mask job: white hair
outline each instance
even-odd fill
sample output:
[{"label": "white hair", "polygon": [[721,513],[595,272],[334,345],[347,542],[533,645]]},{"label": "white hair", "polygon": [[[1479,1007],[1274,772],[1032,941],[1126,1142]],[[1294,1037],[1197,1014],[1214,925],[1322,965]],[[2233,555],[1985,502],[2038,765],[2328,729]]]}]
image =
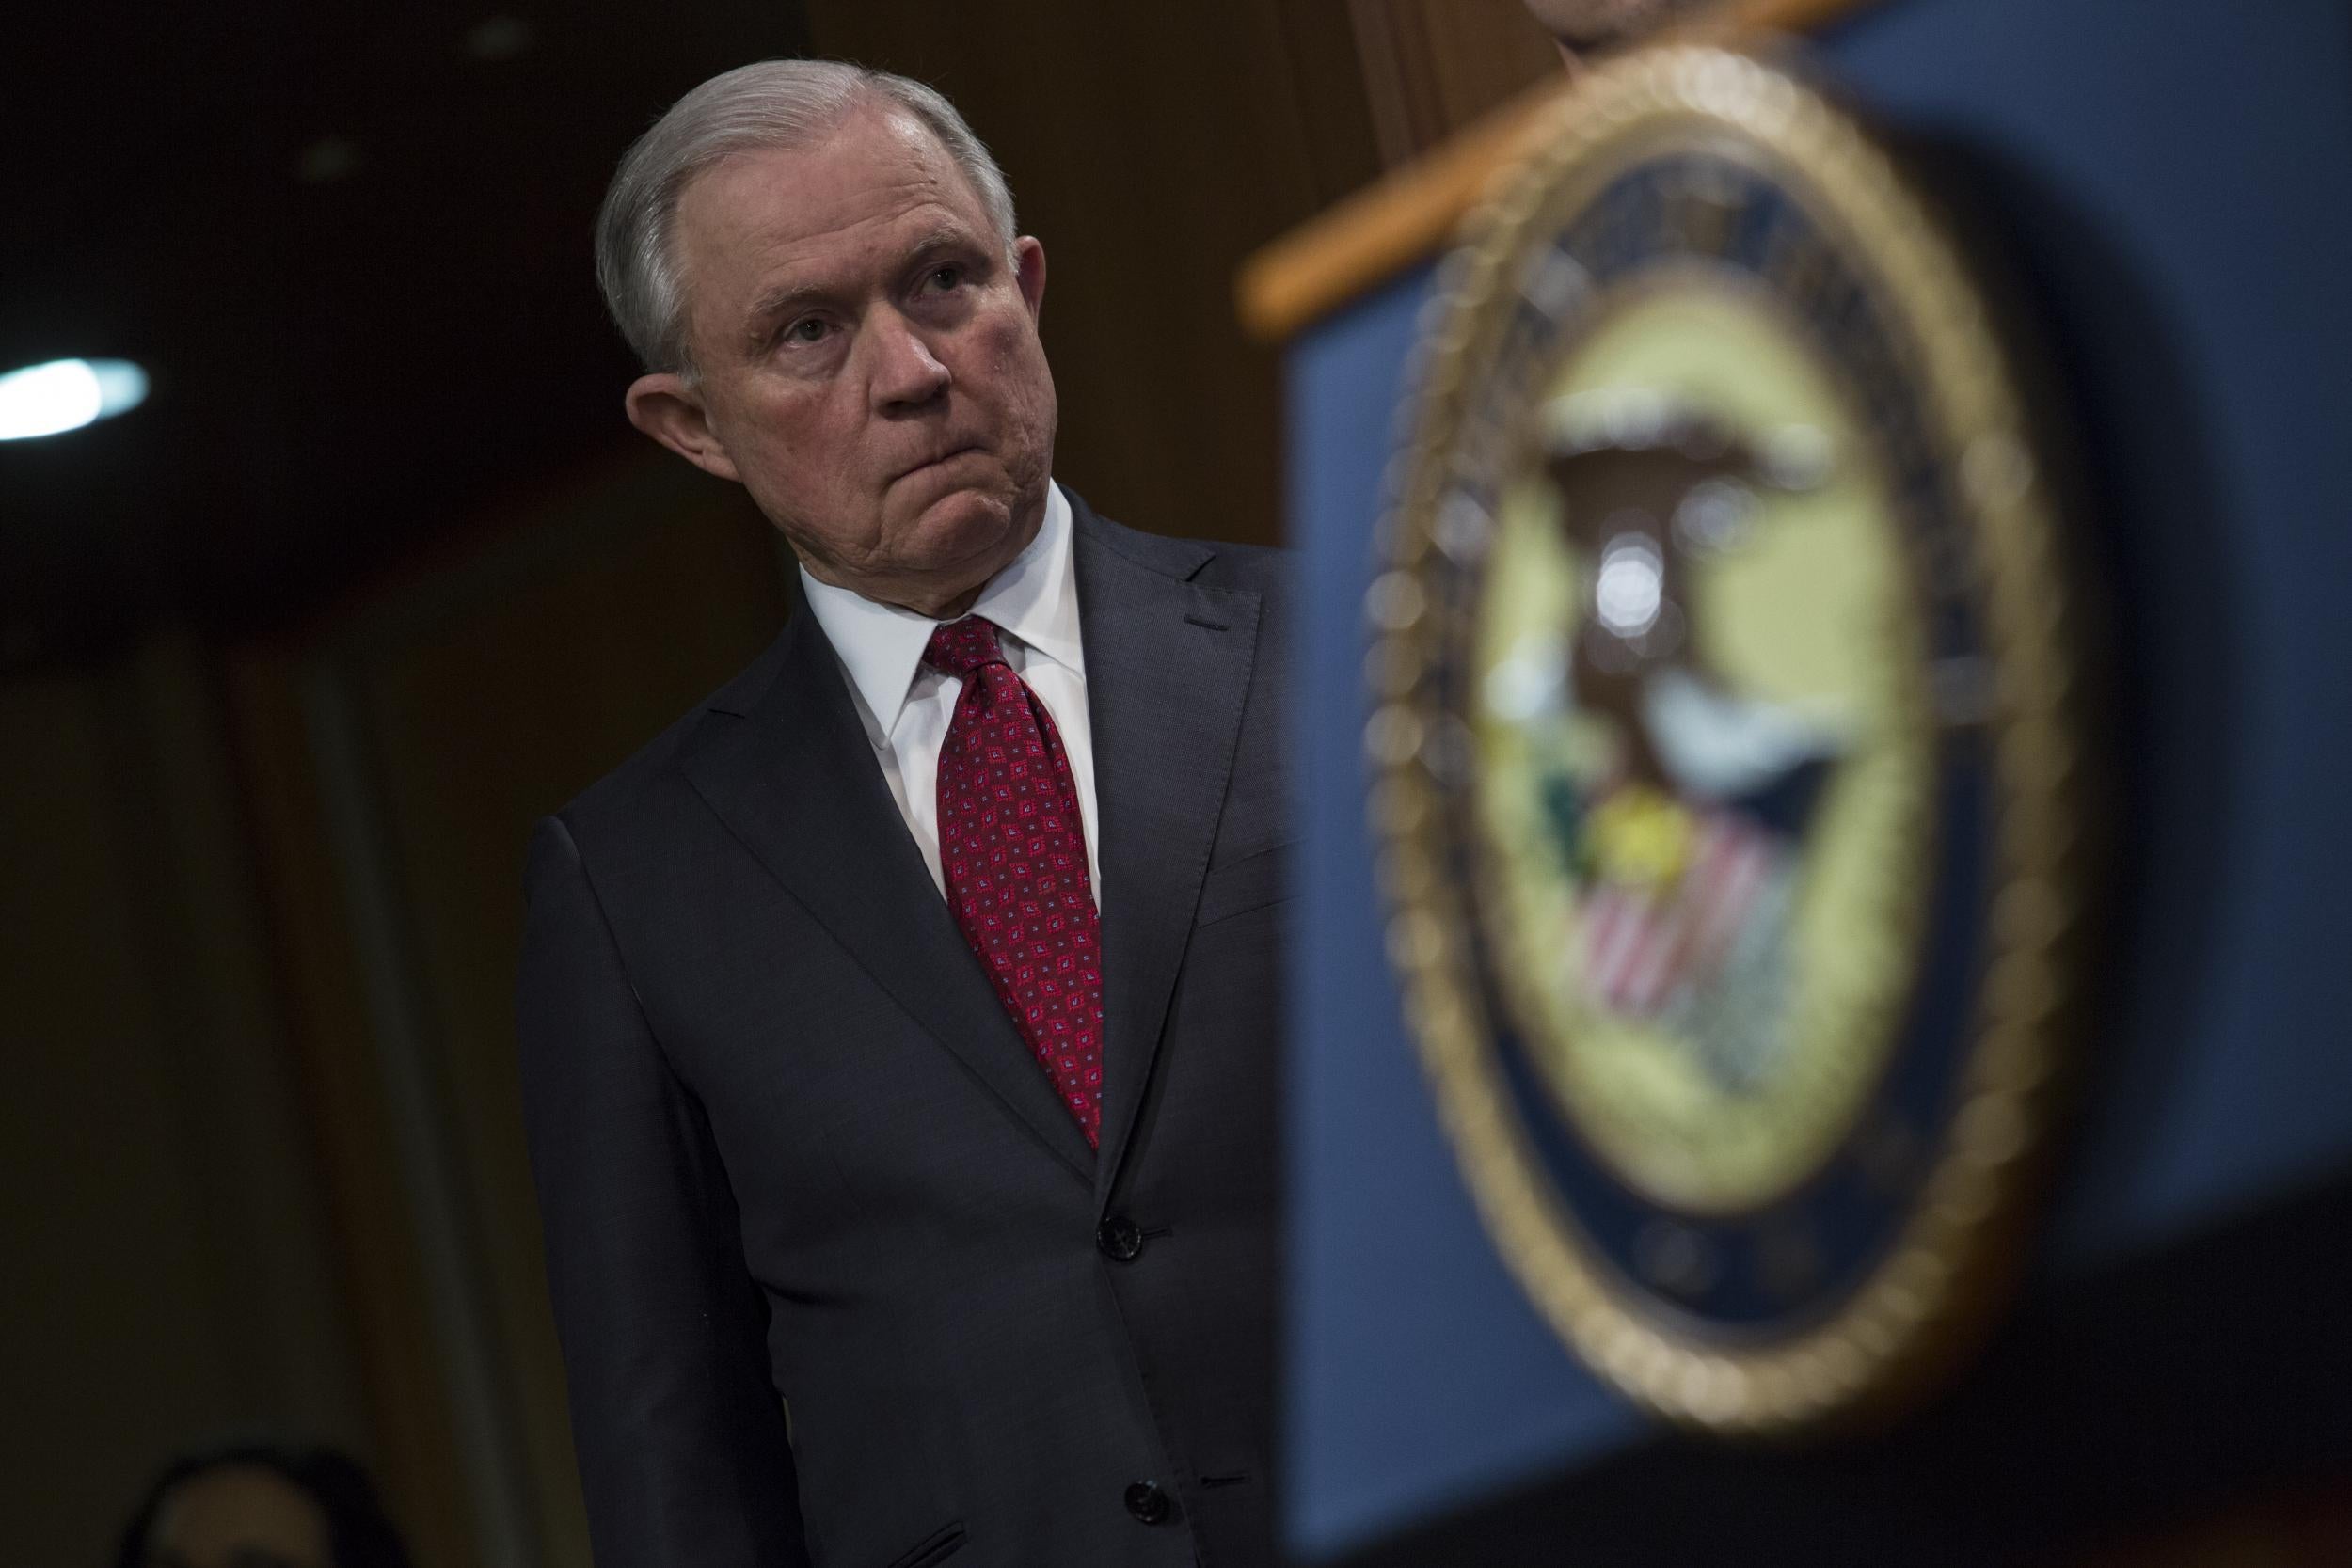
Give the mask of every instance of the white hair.
[{"label": "white hair", "polygon": [[967,180],[1009,252],[1016,232],[1012,198],[1002,171],[951,103],[933,88],[908,78],[843,62],[773,59],[739,68],[707,80],[677,101],[624,155],[600,207],[595,234],[598,287],[620,331],[648,372],[695,373],[685,332],[683,297],[673,246],[675,214],[682,194],[695,178],[728,157],[748,150],[807,148],[864,103],[906,111],[931,132]]}]

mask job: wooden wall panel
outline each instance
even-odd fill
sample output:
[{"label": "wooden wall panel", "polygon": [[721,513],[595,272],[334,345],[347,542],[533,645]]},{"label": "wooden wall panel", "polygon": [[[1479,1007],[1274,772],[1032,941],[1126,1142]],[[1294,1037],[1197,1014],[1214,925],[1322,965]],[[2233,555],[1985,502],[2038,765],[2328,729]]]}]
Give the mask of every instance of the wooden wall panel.
[{"label": "wooden wall panel", "polygon": [[255,869],[276,960],[277,985],[315,1154],[313,1174],[339,1243],[334,1248],[363,1386],[375,1479],[418,1562],[443,1568],[483,1568],[450,1401],[427,1300],[420,1216],[409,1203],[359,978],[359,960],[330,846],[324,797],[301,699],[302,650],[253,645],[231,653],[224,663],[230,723],[252,838]]},{"label": "wooden wall panel", "polygon": [[756,655],[783,624],[785,556],[741,493],[646,445],[542,501],[502,508],[497,526],[346,603],[287,644],[246,650],[234,663],[240,729],[290,995],[297,1001],[311,1098],[345,1238],[388,1478],[442,1563],[564,1568],[590,1558],[515,1078],[512,998],[522,917],[521,871],[531,827],[648,740]]},{"label": "wooden wall panel", "polygon": [[1520,0],[1348,0],[1373,122],[1384,166],[1393,168],[1429,150],[1534,84],[1565,69],[1560,50]]},{"label": "wooden wall panel", "polygon": [[123,791],[110,730],[119,697],[102,682],[37,679],[0,689],[0,729],[11,764],[0,772],[0,845],[8,871],[0,883],[9,1092],[0,1100],[0,1243],[8,1254],[5,1359],[0,1361],[0,1401],[9,1412],[0,1448],[7,1473],[11,1551],[29,1560],[96,1560],[108,1528],[151,1467],[204,1424],[221,1419],[236,1400],[225,1287],[186,1169],[188,1128],[180,1114],[167,1012],[149,973],[148,915],[137,847],[116,810]]},{"label": "wooden wall panel", "polygon": [[373,1456],[354,1353],[278,1011],[214,696],[199,652],[184,639],[162,637],[103,670],[0,682],[0,1058],[8,1069],[0,1114],[0,1483],[12,1561],[68,1563],[106,1561],[132,1500],[167,1459],[232,1427],[264,1428],[334,1442]]}]

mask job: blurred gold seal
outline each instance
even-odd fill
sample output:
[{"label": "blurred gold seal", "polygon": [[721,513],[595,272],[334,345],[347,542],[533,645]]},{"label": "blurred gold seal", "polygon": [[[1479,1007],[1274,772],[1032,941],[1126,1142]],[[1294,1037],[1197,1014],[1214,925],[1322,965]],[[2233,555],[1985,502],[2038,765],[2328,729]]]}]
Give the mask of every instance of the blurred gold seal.
[{"label": "blurred gold seal", "polygon": [[1885,153],[1846,115],[1782,70],[1740,54],[1685,46],[1629,55],[1581,82],[1447,263],[1382,572],[1371,592],[1374,797],[1394,955],[1447,1129],[1500,1250],[1560,1333],[1603,1376],[1665,1417],[1721,1431],[1774,1432],[1890,1406],[1963,1345],[2003,1284],[2047,1110],[2079,919],[2081,768],[2073,612],[2046,473],[1979,289]]}]

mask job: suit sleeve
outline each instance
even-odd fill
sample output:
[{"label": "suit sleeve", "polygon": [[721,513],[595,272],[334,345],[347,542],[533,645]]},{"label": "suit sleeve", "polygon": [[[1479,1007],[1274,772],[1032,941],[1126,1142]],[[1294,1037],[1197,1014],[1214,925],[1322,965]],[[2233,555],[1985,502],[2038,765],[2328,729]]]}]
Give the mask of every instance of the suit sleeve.
[{"label": "suit sleeve", "polygon": [[786,1419],[769,1370],[766,1299],[743,1262],[738,1209],[703,1108],[674,1072],[644,1017],[570,832],[550,816],[532,837],[527,875],[528,912],[516,1002],[522,1097],[542,1219],[549,1285],[566,1370],[575,1438],[597,1568],[806,1568]]}]

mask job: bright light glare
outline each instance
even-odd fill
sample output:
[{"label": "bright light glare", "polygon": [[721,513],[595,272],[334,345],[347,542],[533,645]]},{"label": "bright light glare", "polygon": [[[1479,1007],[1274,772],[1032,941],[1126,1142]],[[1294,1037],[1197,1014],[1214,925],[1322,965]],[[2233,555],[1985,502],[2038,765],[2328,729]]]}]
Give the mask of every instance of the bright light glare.
[{"label": "bright light glare", "polygon": [[46,436],[73,430],[135,407],[146,398],[149,383],[144,370],[129,361],[66,359],[40,364],[0,374],[0,440]]},{"label": "bright light glare", "polygon": [[1604,547],[1596,583],[1596,610],[1606,629],[1628,641],[1645,635],[1659,621],[1662,601],[1663,560],[1657,544],[1643,534],[1629,532],[1613,537]]}]

